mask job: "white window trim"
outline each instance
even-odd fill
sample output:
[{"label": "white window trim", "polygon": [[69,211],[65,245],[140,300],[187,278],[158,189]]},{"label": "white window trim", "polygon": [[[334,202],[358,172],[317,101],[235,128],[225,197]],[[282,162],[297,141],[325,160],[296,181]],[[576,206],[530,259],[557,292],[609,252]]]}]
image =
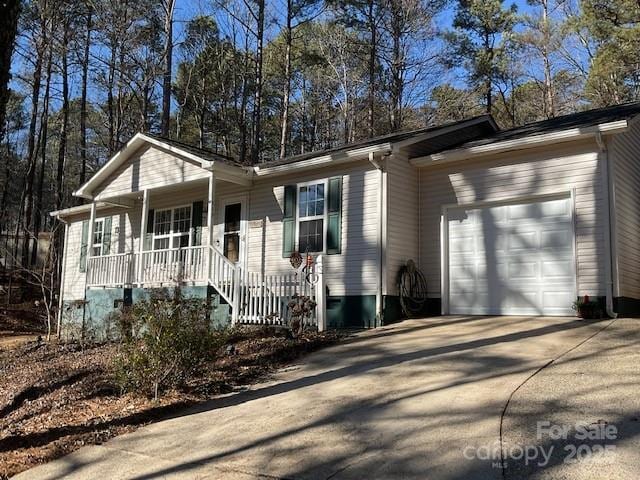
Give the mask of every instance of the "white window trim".
[{"label": "white window trim", "polygon": [[[192,226],[193,212],[193,206],[189,204],[174,206],[160,209],[155,209],[154,213],[153,226],[152,251],[157,251],[170,250],[180,248],[187,248],[193,246],[193,230]],[[172,247],[174,237],[184,236],[185,232],[174,232],[175,211],[182,208],[189,208],[189,225],[188,229],[189,241],[188,247]],[[165,212],[167,211],[171,211],[170,228],[170,232],[167,234],[155,234],[156,220],[159,212]],[[164,249],[155,249],[156,239],[169,239],[168,248]]]},{"label": "white window trim", "polygon": [[[94,243],[93,237],[91,240],[91,256],[94,257],[103,256],[104,234],[105,234],[104,227],[105,222],[103,217],[99,219],[95,219],[94,224],[93,235],[95,236],[97,232],[96,225],[101,224],[102,226],[100,233],[100,243]],[[96,248],[98,248],[98,254],[96,254]]]},{"label": "white window trim", "polygon": [[[326,178],[297,183],[295,212],[296,216],[295,249],[297,251],[302,254],[305,253],[300,251],[299,247],[300,221],[323,220],[323,237],[322,239],[323,247],[322,251],[308,252],[311,254],[325,254],[327,248],[326,243],[328,227],[328,187],[329,179]],[[321,184],[324,185],[323,215],[306,216],[301,220],[299,211],[300,193],[301,186],[302,187]]]}]

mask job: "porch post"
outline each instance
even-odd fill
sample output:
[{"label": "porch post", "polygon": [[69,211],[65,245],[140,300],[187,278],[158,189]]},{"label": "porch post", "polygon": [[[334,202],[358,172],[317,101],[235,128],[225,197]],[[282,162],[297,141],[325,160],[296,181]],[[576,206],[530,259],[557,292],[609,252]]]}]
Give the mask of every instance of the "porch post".
[{"label": "porch post", "polygon": [[86,270],[86,278],[88,278],[90,274],[89,272],[90,266],[90,259],[93,255],[92,256],[93,251],[95,223],[96,217],[96,202],[92,200],[91,206],[89,224],[87,242],[86,263],[87,261]]},{"label": "porch post", "polygon": [[207,212],[207,231],[208,229],[207,241],[210,248],[208,250],[208,269],[207,267],[208,275],[208,280],[211,281],[212,275],[212,251],[214,234],[213,230],[214,211],[215,183],[216,179],[213,171],[211,171],[209,178]]},{"label": "porch post", "polygon": [[140,229],[139,248],[139,252],[137,265],[136,280],[139,286],[142,286],[143,259],[144,245],[147,232],[146,231],[148,217],[149,197],[149,190],[145,189],[143,192],[143,200],[141,220]]},{"label": "porch post", "polygon": [[318,278],[316,285],[316,309],[317,327],[319,332],[322,332],[326,330],[327,323],[326,314],[326,282],[324,274],[324,268],[323,255],[319,255],[317,258],[315,267]]}]

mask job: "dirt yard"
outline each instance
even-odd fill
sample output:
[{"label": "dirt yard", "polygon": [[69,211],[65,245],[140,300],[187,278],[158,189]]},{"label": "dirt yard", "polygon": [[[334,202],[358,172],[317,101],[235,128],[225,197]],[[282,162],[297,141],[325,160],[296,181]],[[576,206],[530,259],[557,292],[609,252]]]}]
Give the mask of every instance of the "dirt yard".
[{"label": "dirt yard", "polygon": [[[241,328],[233,332],[227,344],[216,352],[215,361],[206,365],[201,375],[179,391],[168,392],[157,402],[131,394],[120,394],[113,379],[112,360],[117,351],[117,346],[113,344],[87,346],[30,341],[13,348],[0,347],[0,480],[77,449],[84,445],[101,443],[114,436],[124,433],[190,405],[207,400],[216,395],[256,381],[304,354],[339,340],[337,333],[305,334],[302,338],[289,339],[280,332],[269,328]],[[234,352],[229,354],[228,345],[234,345]]]},{"label": "dirt yard", "polygon": [[5,305],[0,306],[0,349],[14,348],[26,342],[36,340],[38,337],[46,335],[46,329],[33,303],[29,303]]}]

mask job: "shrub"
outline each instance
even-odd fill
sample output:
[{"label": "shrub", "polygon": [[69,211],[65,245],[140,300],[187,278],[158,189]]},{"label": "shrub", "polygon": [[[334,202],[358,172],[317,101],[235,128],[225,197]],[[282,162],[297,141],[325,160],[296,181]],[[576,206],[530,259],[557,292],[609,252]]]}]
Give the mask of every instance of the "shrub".
[{"label": "shrub", "polygon": [[311,297],[297,294],[294,294],[288,304],[289,320],[289,325],[294,337],[301,335],[313,315],[316,306],[316,302]]},{"label": "shrub", "polygon": [[116,323],[120,338],[121,348],[115,359],[116,381],[124,391],[133,391],[150,395],[157,399],[161,391],[182,385],[209,359],[224,340],[224,335],[212,331],[208,317],[208,308],[205,300],[185,298],[179,288],[170,293],[166,291],[154,294],[147,300],[139,302],[123,311]]}]

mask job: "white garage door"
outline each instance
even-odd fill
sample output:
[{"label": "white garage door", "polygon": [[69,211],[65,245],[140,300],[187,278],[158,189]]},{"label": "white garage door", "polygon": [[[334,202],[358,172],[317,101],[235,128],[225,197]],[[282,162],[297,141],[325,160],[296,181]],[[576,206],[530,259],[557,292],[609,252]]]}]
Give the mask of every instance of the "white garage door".
[{"label": "white garage door", "polygon": [[576,295],[575,280],[574,243],[571,198],[556,199],[518,204],[509,204],[470,209],[456,208],[447,210],[448,244],[448,281],[449,314],[552,315],[572,315],[571,305]]}]

